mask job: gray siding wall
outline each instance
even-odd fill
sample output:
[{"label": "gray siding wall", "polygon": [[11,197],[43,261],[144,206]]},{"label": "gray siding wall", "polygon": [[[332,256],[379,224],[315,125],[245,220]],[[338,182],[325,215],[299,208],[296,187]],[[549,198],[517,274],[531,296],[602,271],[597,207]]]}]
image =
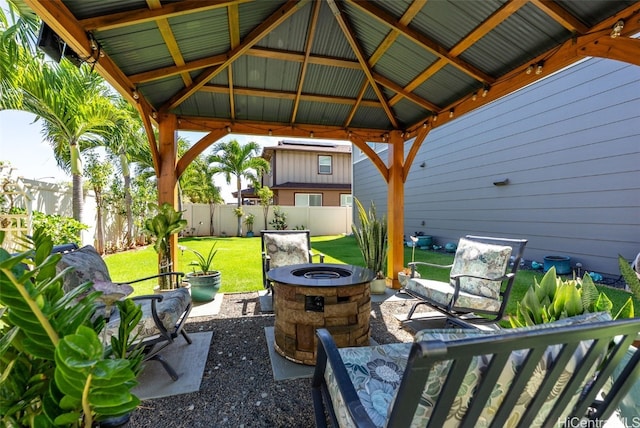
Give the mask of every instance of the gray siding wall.
[{"label": "gray siding wall", "polygon": [[[455,242],[464,234],[479,234],[529,239],[524,258],[542,262],[545,255],[566,255],[571,257],[572,265],[580,261],[587,270],[613,276],[619,276],[617,254],[632,260],[640,250],[640,67],[610,60],[590,59],[434,130],[429,134],[413,164],[405,185],[405,234],[421,231],[433,236],[438,243]],[[372,163],[365,159],[354,164],[354,196],[365,202],[372,200],[386,209],[386,185]],[[495,186],[492,182],[509,179],[507,186]]]}]

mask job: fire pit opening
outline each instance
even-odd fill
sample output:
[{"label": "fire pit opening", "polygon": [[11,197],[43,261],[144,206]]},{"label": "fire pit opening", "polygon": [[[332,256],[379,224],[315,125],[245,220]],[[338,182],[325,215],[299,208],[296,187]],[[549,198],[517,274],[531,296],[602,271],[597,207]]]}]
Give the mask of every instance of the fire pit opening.
[{"label": "fire pit opening", "polygon": [[292,270],[291,274],[297,277],[303,277],[307,279],[333,279],[350,277],[352,274],[351,270],[336,267],[334,266],[316,266],[312,267],[308,267],[299,269]]}]

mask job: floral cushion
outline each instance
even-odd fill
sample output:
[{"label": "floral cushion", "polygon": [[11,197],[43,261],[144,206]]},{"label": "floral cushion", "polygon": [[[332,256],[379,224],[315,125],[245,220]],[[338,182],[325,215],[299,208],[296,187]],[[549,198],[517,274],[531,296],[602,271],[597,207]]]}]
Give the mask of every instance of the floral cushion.
[{"label": "floral cushion", "polygon": [[[159,319],[166,330],[170,333],[174,331],[178,322],[192,299],[187,288],[179,288],[178,289],[162,293],[163,299],[161,302],[156,302],[156,308]],[[143,312],[138,331],[136,332],[141,338],[148,339],[161,334],[153,319],[150,299],[141,299],[135,302],[140,304]],[[110,343],[110,336],[118,334],[118,328],[120,320],[117,311],[114,311],[114,316],[111,317],[107,326],[105,336],[106,343]]]},{"label": "floral cushion", "polygon": [[107,266],[102,258],[93,246],[87,245],[77,250],[63,254],[56,266],[56,272],[60,272],[68,267],[74,268],[73,270],[66,273],[63,280],[63,291],[68,292],[82,284],[89,281],[94,282],[98,281],[109,282],[111,281]]},{"label": "floral cushion", "polygon": [[270,268],[274,268],[296,264],[310,263],[308,237],[307,233],[267,233],[263,236],[266,254],[270,257]]},{"label": "floral cushion", "polygon": [[[482,243],[462,238],[458,244],[451,272],[451,285],[455,287],[455,280],[452,278],[458,275],[471,275],[486,278],[499,278],[505,275],[512,249],[511,247]],[[494,281],[475,278],[463,278],[460,278],[460,289],[471,294],[484,296],[496,300],[500,298],[501,279]]]},{"label": "floral cushion", "polygon": [[[365,410],[376,426],[386,426],[388,417],[393,406],[396,394],[405,370],[411,346],[410,342],[368,347],[338,348],[339,353],[360,400]],[[522,331],[546,329],[591,322],[610,320],[609,314],[605,312],[563,319],[556,322],[537,326],[495,331],[472,329],[442,329],[422,330],[416,334],[416,340],[439,340],[447,342],[479,336],[511,334]],[[466,412],[467,403],[475,391],[475,387],[491,359],[490,355],[475,356],[465,376],[463,384],[449,412],[447,426],[460,426],[460,417]],[[411,426],[420,427],[426,426],[450,368],[452,362],[446,361],[434,365],[422,395]],[[488,426],[525,357],[527,351],[517,351],[512,354],[510,363],[500,376],[476,426]],[[508,425],[516,425],[559,352],[560,345],[549,347],[510,416]],[[331,364],[327,364],[325,378],[340,427],[354,426],[339,391]],[[567,382],[585,354],[585,347],[578,349],[558,380],[558,384]],[[534,425],[539,427],[559,396],[551,395],[545,402],[537,415]],[[579,393],[586,385],[581,385],[575,394],[574,401],[578,399]],[[595,372],[598,362],[590,370]]]},{"label": "floral cushion", "polygon": [[[430,301],[435,303],[443,307],[447,307],[451,302],[454,296],[455,288],[448,283],[425,279],[415,278],[410,278],[407,283],[406,289],[415,293]],[[460,290],[458,298],[454,307],[459,308],[465,308],[492,312],[496,312],[500,309],[501,301],[496,299],[474,294]]]}]

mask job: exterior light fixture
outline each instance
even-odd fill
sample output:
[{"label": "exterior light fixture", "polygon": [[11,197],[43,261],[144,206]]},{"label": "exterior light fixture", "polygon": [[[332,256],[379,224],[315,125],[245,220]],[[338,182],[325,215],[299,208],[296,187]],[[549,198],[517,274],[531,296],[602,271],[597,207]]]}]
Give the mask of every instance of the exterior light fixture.
[{"label": "exterior light fixture", "polygon": [[272,136],[272,131],[270,128],[268,131],[268,135],[271,136]]},{"label": "exterior light fixture", "polygon": [[152,112],[152,118],[157,119],[158,115],[157,112],[153,111],[155,112]]},{"label": "exterior light fixture", "polygon": [[537,65],[536,69],[535,74],[538,75],[542,74],[543,70],[544,63],[543,62],[539,62]]},{"label": "exterior light fixture", "polygon": [[92,37],[90,37],[90,46],[93,51],[97,51],[98,49],[98,45],[94,38]]},{"label": "exterior light fixture", "polygon": [[314,132],[312,131],[310,131],[309,137],[312,138],[314,138]]},{"label": "exterior light fixture", "polygon": [[230,126],[226,126],[226,130],[229,134],[231,131],[231,127]]},{"label": "exterior light fixture", "polygon": [[136,100],[138,100],[140,98],[139,94],[135,88],[132,92],[132,97]]},{"label": "exterior light fixture", "polygon": [[438,117],[437,114],[434,114],[433,117],[433,122],[436,122]]},{"label": "exterior light fixture", "polygon": [[449,114],[449,118],[453,118],[454,116],[454,109],[450,109]]},{"label": "exterior light fixture", "polygon": [[477,100],[477,92],[474,92],[472,96],[472,100],[475,101]]},{"label": "exterior light fixture", "polygon": [[532,74],[532,73],[534,69],[533,65],[529,65],[526,70],[526,74],[528,75]]},{"label": "exterior light fixture", "polygon": [[487,85],[485,85],[483,89],[482,96],[483,98],[486,97],[489,91],[490,87]]},{"label": "exterior light fixture", "polygon": [[623,20],[619,20],[613,27],[613,28],[610,35],[611,38],[616,38],[620,36],[622,31],[624,27],[624,22]]}]

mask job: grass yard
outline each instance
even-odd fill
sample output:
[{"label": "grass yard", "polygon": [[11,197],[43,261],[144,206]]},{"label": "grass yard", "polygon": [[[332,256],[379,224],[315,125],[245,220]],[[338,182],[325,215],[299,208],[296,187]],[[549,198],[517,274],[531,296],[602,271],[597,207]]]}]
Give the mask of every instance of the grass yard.
[{"label": "grass yard", "polygon": [[[188,249],[178,253],[177,271],[190,272],[196,267],[188,265],[196,259],[190,250],[196,250],[206,256],[212,245],[216,245],[218,252],[213,261],[213,268],[220,271],[222,275],[221,292],[245,292],[263,290],[262,279],[260,237],[247,238],[225,237],[227,238],[208,237],[204,238],[180,238],[179,245]],[[157,273],[157,257],[152,247],[148,247],[105,256],[105,260],[113,281],[125,282]],[[345,236],[320,236],[312,238],[312,251],[325,254],[325,263],[341,263],[363,266],[361,254],[353,237]],[[522,270],[517,273],[516,280],[507,309],[507,313],[515,312],[516,302],[520,301],[536,277],[539,281],[543,274],[541,271]],[[452,263],[454,255],[416,249],[414,260],[446,265]],[[598,286],[613,302],[615,310],[621,307],[631,294],[624,291],[603,286]],[[449,276],[449,270],[432,268],[427,271],[423,266],[419,271],[423,278],[447,281]],[[148,281],[137,285],[134,295],[151,294],[156,281]],[[411,262],[412,250],[405,246],[405,263]],[[634,299],[635,308],[640,311],[640,300]]]}]

